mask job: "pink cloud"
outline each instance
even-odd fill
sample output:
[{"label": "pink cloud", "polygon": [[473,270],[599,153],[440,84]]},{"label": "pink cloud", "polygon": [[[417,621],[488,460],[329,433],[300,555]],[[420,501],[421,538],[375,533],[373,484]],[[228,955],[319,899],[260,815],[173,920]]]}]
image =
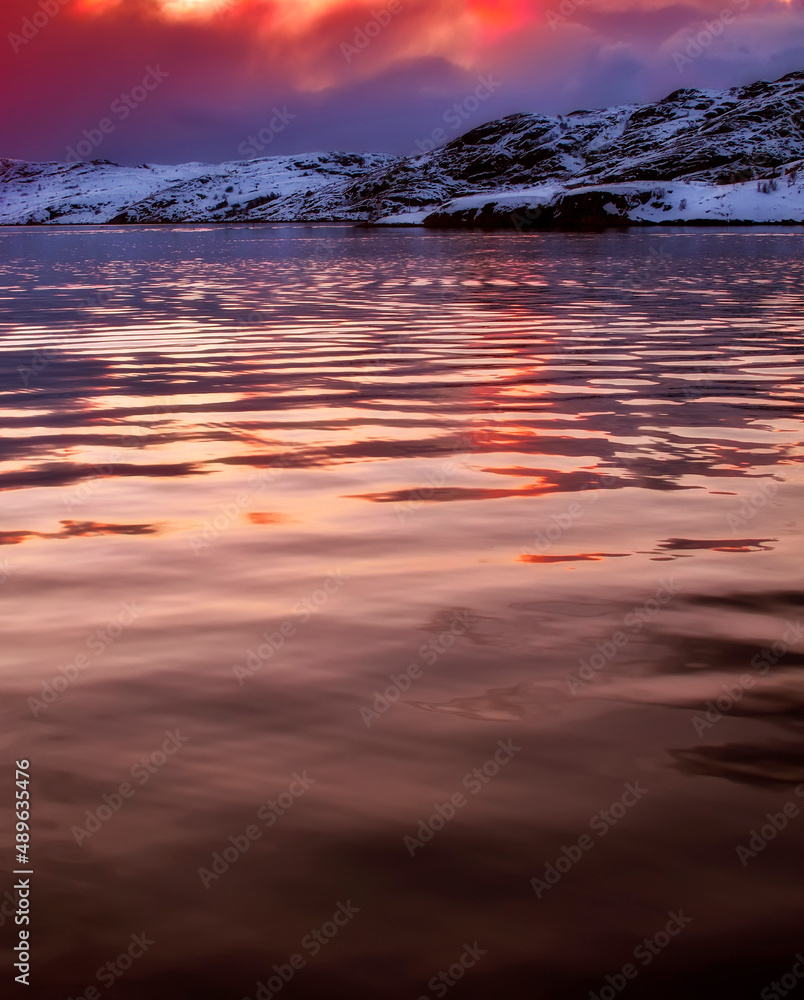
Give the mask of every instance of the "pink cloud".
[{"label": "pink cloud", "polygon": [[[169,0],[111,0],[103,6],[92,0],[36,0],[54,13],[20,43],[21,27],[38,9],[30,0],[6,0],[0,16],[8,56],[0,62],[0,87],[13,97],[6,110],[2,154],[31,159],[57,159],[106,115],[112,102],[139,84],[149,66],[162,66],[166,79],[101,146],[96,155],[121,162],[233,159],[242,140],[272,118],[274,107],[286,108],[294,118],[270,148],[272,154],[327,148],[411,151],[416,140],[437,130],[450,106],[474,91],[481,75],[490,74],[500,83],[464,127],[516,111],[564,113],[576,108],[655,100],[680,87],[738,85],[804,68],[804,0],[575,0],[250,0],[208,2],[205,16],[166,5]],[[725,11],[735,14],[689,62],[676,58]]]}]

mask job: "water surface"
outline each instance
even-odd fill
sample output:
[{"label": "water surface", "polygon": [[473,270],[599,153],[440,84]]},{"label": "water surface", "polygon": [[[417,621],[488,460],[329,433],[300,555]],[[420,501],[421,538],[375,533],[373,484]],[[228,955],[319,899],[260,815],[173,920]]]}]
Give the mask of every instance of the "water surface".
[{"label": "water surface", "polygon": [[[6,650],[1,671],[6,759],[30,758],[34,775],[34,989],[42,997],[110,996],[231,1000],[272,994],[296,998],[584,998],[626,982],[628,997],[751,997],[789,971],[801,946],[804,641],[802,558],[802,235],[800,230],[673,230],[524,236],[315,227],[0,229],[2,384],[0,590]],[[750,856],[736,851],[791,802],[786,827]],[[133,933],[153,941],[120,977],[98,974],[128,948]],[[664,929],[679,910],[687,921],[677,935]]]}]

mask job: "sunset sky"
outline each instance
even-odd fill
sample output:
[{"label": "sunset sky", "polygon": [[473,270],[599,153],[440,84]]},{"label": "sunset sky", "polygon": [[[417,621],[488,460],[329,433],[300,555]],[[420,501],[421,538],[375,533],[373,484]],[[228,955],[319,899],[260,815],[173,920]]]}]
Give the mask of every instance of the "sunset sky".
[{"label": "sunset sky", "polygon": [[[0,155],[33,160],[60,160],[88,132],[101,140],[94,155],[121,163],[207,161],[331,149],[411,152],[455,136],[479,123],[515,111],[567,112],[579,108],[657,99],[681,87],[721,87],[774,78],[804,67],[804,0],[515,0],[165,0],[4,0],[0,17],[6,54],[0,62],[3,108]],[[262,147],[249,154],[250,137],[259,134]]]}]

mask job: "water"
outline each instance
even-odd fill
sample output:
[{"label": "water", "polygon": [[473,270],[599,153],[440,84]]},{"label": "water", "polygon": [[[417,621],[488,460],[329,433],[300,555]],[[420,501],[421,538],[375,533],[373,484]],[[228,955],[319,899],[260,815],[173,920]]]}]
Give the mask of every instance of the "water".
[{"label": "water", "polygon": [[[2,608],[6,650],[1,674],[6,761],[29,758],[33,777],[33,985],[28,995],[175,998],[514,998],[659,997],[750,996],[791,971],[799,948],[804,807],[802,557],[802,239],[801,230],[682,230],[529,236],[291,227],[0,229],[2,316]],[[12,944],[10,908],[3,906],[4,949]]]}]

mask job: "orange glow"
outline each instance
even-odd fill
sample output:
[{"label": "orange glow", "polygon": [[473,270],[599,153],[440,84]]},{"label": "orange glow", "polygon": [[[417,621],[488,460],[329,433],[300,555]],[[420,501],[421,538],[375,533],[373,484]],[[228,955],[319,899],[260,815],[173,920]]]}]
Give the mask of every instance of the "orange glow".
[{"label": "orange glow", "polygon": [[[167,20],[214,20],[221,23],[239,14],[263,14],[274,28],[281,25],[292,33],[339,11],[353,15],[357,27],[373,18],[378,8],[386,9],[372,0],[363,0],[362,4],[353,0],[150,0],[151,11]],[[427,33],[431,44],[434,39],[446,44],[463,35],[467,28],[492,37],[520,26],[532,16],[532,5],[526,0],[466,0],[463,12],[456,13],[454,7],[434,5],[427,10]],[[126,0],[77,0],[75,10],[86,15],[100,15],[116,9],[122,11],[126,9]],[[394,19],[418,14],[418,33],[424,28],[421,17],[422,8],[404,7]]]},{"label": "orange glow", "polygon": [[90,14],[101,14],[109,10],[120,6],[119,0],[77,0],[75,9],[79,12]]},{"label": "orange glow", "polygon": [[532,12],[528,10],[528,4],[523,0],[472,0],[468,5],[469,12],[485,26],[489,27],[497,31],[505,31],[524,23]]},{"label": "orange glow", "polygon": [[[342,79],[369,75],[396,62],[432,57],[445,58],[467,70],[475,65],[480,50],[526,23],[533,13],[531,0],[464,0],[463,4],[407,1],[397,12],[389,12],[386,4],[371,0],[141,0],[137,5],[128,0],[76,0],[75,10],[84,17],[116,16],[137,11],[168,24],[188,23],[223,32],[235,31],[247,25],[250,42],[270,56],[273,67],[281,65],[288,79],[303,90],[318,91],[337,84]],[[364,29],[377,44],[362,45]],[[366,27],[380,25],[376,35]],[[260,62],[255,51],[255,66]]]},{"label": "orange glow", "polygon": [[[283,18],[292,16],[306,20],[342,9],[354,9],[355,4],[346,0],[152,0],[151,5],[154,11],[170,18],[216,18],[223,19],[234,14],[262,8],[263,11]],[[86,13],[102,13],[113,8],[126,9],[126,0],[78,0],[77,9]],[[371,14],[371,4],[366,1],[366,8]]]},{"label": "orange glow", "polygon": [[275,512],[250,512],[247,516],[249,521],[253,524],[260,525],[272,525],[285,523],[289,520],[287,516],[281,513]]}]

